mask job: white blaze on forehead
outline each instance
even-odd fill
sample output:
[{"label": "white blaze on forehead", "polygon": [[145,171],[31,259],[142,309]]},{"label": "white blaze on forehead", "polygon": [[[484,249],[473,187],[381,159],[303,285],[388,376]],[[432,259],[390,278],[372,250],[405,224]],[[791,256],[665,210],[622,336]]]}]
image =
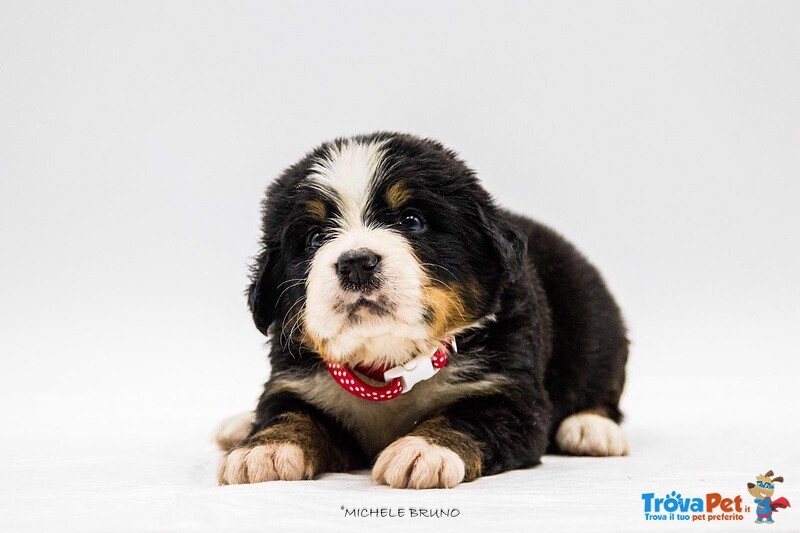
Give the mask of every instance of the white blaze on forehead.
[{"label": "white blaze on forehead", "polygon": [[384,159],[383,142],[363,142],[348,140],[338,146],[334,145],[328,148],[326,155],[315,163],[311,168],[311,174],[307,177],[315,188],[328,195],[334,193],[333,199],[339,206],[343,225],[351,227],[361,225],[364,212],[376,179],[381,173]]}]

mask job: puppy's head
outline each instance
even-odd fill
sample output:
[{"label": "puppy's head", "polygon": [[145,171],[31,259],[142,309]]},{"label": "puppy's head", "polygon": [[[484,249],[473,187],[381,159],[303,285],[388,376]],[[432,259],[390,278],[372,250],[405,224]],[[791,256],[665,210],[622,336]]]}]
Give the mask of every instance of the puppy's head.
[{"label": "puppy's head", "polygon": [[524,239],[506,223],[472,172],[455,154],[435,142],[401,134],[382,133],[327,142],[285,171],[269,188],[263,204],[263,248],[256,261],[248,296],[256,326],[265,334],[272,325],[272,342],[279,342],[289,350],[311,349],[327,361],[353,365],[393,366],[434,351],[445,339],[490,319],[496,309],[501,285],[519,273],[525,248]]}]

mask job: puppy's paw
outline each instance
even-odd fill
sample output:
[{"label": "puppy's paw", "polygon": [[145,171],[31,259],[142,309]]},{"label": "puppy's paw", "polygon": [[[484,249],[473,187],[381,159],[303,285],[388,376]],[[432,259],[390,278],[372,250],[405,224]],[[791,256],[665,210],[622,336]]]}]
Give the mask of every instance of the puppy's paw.
[{"label": "puppy's paw", "polygon": [[451,488],[463,481],[465,476],[465,464],[459,455],[447,448],[429,443],[425,438],[417,436],[406,436],[395,441],[381,452],[372,471],[372,478],[375,482],[389,485],[394,488],[412,488],[417,489],[440,488]]},{"label": "puppy's paw", "polygon": [[218,480],[220,485],[233,484],[242,484],[281,480],[292,481],[312,478],[314,474],[314,466],[308,459],[301,447],[295,444],[282,442],[283,443],[266,443],[254,446],[237,448],[229,453],[222,459],[218,472]]},{"label": "puppy's paw", "polygon": [[576,455],[601,456],[619,456],[628,455],[629,451],[626,437],[619,425],[609,418],[593,413],[584,412],[568,417],[562,421],[556,434],[556,441],[559,447],[563,452]]},{"label": "puppy's paw", "polygon": [[241,444],[248,436],[256,415],[252,412],[246,412],[228,418],[223,421],[218,428],[215,435],[215,441],[219,448],[225,451],[232,450]]}]

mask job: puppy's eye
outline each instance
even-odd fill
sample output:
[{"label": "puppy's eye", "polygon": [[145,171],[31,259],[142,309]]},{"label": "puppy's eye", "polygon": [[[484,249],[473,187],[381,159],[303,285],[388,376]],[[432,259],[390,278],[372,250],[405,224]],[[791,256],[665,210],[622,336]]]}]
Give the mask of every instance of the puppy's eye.
[{"label": "puppy's eye", "polygon": [[407,229],[412,232],[417,233],[422,232],[426,226],[423,217],[415,211],[405,211],[400,218],[400,223]]},{"label": "puppy's eye", "polygon": [[313,249],[319,248],[324,242],[324,237],[322,232],[314,230],[316,231],[310,231],[307,237],[307,240],[306,244],[308,248]]}]

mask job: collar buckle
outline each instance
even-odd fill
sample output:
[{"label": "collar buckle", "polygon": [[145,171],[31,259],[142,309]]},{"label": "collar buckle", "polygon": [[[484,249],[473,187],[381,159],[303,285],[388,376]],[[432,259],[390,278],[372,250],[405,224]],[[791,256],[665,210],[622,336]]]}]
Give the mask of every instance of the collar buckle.
[{"label": "collar buckle", "polygon": [[402,381],[402,395],[411,390],[413,386],[422,381],[432,378],[443,366],[447,364],[447,351],[453,354],[457,354],[457,348],[455,336],[441,347],[431,356],[422,355],[415,358],[403,365],[399,365],[388,370],[384,374],[384,381],[389,382],[398,378]]},{"label": "collar buckle", "polygon": [[422,355],[415,358],[403,365],[399,365],[388,370],[384,374],[384,378],[386,382],[391,382],[393,379],[400,378],[402,382],[402,395],[411,390],[415,384],[433,377],[440,369],[434,367],[429,356]]}]

